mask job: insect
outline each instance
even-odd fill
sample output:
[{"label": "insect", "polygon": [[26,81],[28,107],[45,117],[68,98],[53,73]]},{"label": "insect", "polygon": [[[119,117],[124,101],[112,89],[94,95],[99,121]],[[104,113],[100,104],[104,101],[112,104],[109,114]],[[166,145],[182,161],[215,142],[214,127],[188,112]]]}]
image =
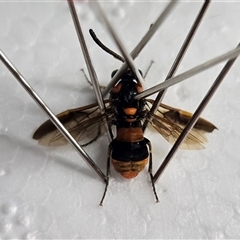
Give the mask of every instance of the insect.
[{"label": "insect", "polygon": [[[158,200],[153,181],[152,170],[152,149],[150,140],[144,137],[144,133],[143,126],[145,121],[149,121],[148,126],[152,127],[164,137],[169,143],[174,143],[193,114],[188,112],[162,104],[160,106],[155,114],[150,114],[150,109],[155,100],[145,99],[136,100],[135,96],[144,90],[140,82],[130,70],[127,70],[121,77],[117,84],[111,90],[109,100],[105,100],[105,104],[106,110],[105,115],[101,113],[97,104],[93,104],[78,108],[65,111],[57,115],[58,118],[75,139],[84,147],[96,140],[106,132],[106,122],[111,129],[114,125],[116,128],[116,135],[109,145],[108,158],[107,176],[109,176],[110,170],[110,160],[116,171],[121,174],[124,178],[129,179],[136,177],[145,167],[149,163],[148,168],[156,201]],[[216,127],[207,120],[200,118],[190,132],[181,146],[182,149],[202,149],[207,141],[205,133],[213,131]],[[67,143],[66,139],[62,135],[55,127],[49,119],[39,127],[32,137],[40,142],[38,144],[50,146],[58,146]],[[90,34],[98,45],[107,52],[123,62],[123,58],[109,49],[99,41],[91,29]],[[105,197],[107,186],[106,187],[101,203]],[[113,77],[117,70],[114,70],[111,77]]]}]

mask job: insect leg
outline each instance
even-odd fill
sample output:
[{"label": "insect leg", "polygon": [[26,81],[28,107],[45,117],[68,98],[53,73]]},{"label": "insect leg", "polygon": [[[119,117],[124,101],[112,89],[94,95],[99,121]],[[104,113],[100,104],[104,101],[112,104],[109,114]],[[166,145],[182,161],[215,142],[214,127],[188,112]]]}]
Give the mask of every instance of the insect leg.
[{"label": "insect leg", "polygon": [[149,151],[149,166],[148,170],[150,177],[153,190],[154,195],[156,200],[156,202],[160,202],[159,201],[155,187],[153,174],[152,173],[152,149],[151,142],[147,139],[145,137],[146,144],[148,145]]},{"label": "insect leg", "polygon": [[93,86],[91,82],[85,72],[83,68],[79,70],[83,72],[81,73],[83,73],[86,80],[91,86]]},{"label": "insect leg", "polygon": [[101,200],[99,205],[102,206],[103,206],[103,202],[105,198],[109,182],[110,174],[110,158],[112,150],[112,147],[110,143],[108,150],[108,153],[107,166],[106,183],[105,181],[106,186],[105,184],[105,189]]},{"label": "insect leg", "polygon": [[[79,70],[83,72],[81,73],[83,73],[86,80],[93,88],[93,85],[91,81],[90,81],[83,68]],[[106,86],[99,85],[100,89],[104,90],[106,87]]]},{"label": "insect leg", "polygon": [[170,87],[176,84],[186,80],[195,75],[222,62],[227,60],[228,59],[233,59],[240,55],[240,46],[239,46],[233,50],[229,51],[226,53],[214,58],[195,67],[187,71],[169,79],[168,80],[154,86],[140,93],[135,96],[135,99],[140,99],[145,98],[155,93]]},{"label": "insect leg", "polygon": [[146,71],[143,76],[144,80],[145,79],[148,73],[154,62],[152,59]]}]

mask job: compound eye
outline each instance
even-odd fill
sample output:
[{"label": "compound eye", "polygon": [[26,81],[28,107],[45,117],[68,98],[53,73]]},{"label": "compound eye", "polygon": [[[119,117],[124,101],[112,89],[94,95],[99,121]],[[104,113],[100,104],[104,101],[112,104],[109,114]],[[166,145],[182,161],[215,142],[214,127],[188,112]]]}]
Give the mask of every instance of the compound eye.
[{"label": "compound eye", "polygon": [[113,78],[113,77],[116,73],[118,70],[114,70],[111,74],[111,78]]}]

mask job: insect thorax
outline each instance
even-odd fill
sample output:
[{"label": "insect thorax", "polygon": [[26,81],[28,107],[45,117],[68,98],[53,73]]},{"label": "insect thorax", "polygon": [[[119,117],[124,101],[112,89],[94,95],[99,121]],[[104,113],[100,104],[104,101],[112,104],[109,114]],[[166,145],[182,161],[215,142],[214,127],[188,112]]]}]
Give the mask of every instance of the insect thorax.
[{"label": "insect thorax", "polygon": [[110,98],[113,100],[112,105],[114,109],[115,121],[117,121],[113,124],[124,126],[129,126],[129,124],[133,127],[140,127],[142,119],[144,118],[146,113],[145,110],[145,100],[138,100],[134,97],[142,91],[142,86],[133,78],[129,76],[126,76],[120,80],[113,88],[110,94]]}]

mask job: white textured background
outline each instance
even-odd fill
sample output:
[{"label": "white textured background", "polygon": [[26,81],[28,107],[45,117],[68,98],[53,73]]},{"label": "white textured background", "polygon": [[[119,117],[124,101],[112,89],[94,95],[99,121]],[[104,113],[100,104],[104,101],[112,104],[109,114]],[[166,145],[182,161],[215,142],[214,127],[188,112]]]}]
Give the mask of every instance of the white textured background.
[{"label": "white textured background", "polygon": [[[179,151],[156,185],[161,203],[155,203],[146,168],[137,178],[129,181],[122,178],[113,170],[109,188],[103,207],[98,206],[105,186],[70,146],[58,148],[50,148],[39,146],[31,137],[36,128],[47,119],[43,113],[4,66],[0,62],[0,239],[5,238],[33,239],[38,238],[214,238],[240,238],[240,132],[239,128],[240,110],[240,64],[238,60],[204,113],[204,117],[213,122],[220,129],[209,135],[209,142],[206,149],[201,151]],[[92,89],[79,72],[80,67],[86,69],[66,1],[0,1],[0,47],[39,94],[55,113],[71,108],[81,106],[94,101]],[[212,2],[206,16],[178,72],[182,72],[236,47],[240,38],[240,2]],[[156,61],[147,78],[146,87],[152,86],[164,79],[183,40],[202,3],[198,2],[184,2],[179,4],[136,61],[139,68],[145,71],[151,60]],[[160,1],[148,2],[120,1],[104,2],[103,6],[129,51],[133,49],[166,4]],[[87,3],[78,3],[77,8],[96,71],[102,85],[106,85],[113,70],[118,68],[122,64],[105,53],[89,38],[87,30],[93,28],[101,40],[109,47],[117,50],[106,30],[92,12]],[[168,90],[164,103],[193,112],[222,67],[222,64]],[[158,167],[171,147],[159,134],[147,133],[153,144],[154,170]],[[105,136],[85,149],[105,172],[108,141]]]}]

